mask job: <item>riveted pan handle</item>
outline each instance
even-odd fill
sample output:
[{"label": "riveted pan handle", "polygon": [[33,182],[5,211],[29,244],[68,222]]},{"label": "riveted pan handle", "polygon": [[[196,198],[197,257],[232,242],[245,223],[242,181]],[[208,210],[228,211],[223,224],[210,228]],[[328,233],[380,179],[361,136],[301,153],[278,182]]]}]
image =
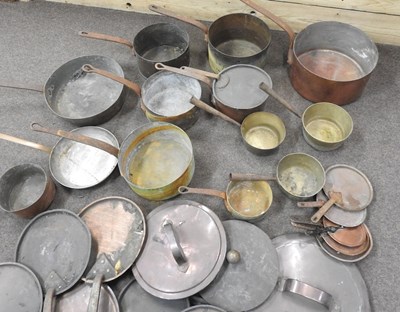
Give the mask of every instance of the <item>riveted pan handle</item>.
[{"label": "riveted pan handle", "polygon": [[44,127],[37,123],[31,123],[31,129],[35,131],[50,134],[61,137],[98,148],[118,158],[119,149],[112,145],[100,140],[83,135],[72,132],[64,131],[65,130],[52,129]]},{"label": "riveted pan handle", "polygon": [[133,43],[130,41],[124,38],[116,36],[113,36],[105,34],[94,32],[79,31],[79,35],[82,37],[88,38],[101,40],[113,42],[122,44],[127,46],[132,49],[133,49]]},{"label": "riveted pan handle", "polygon": [[180,69],[196,74],[202,75],[210,78],[218,80],[220,78],[220,74],[218,74],[211,72],[206,71],[194,68],[186,66],[181,66]]},{"label": "riveted pan handle", "polygon": [[278,290],[283,292],[287,291],[301,296],[316,302],[328,308],[334,307],[334,301],[332,296],[328,293],[322,290],[300,281],[295,279],[285,278],[281,278],[278,282]]},{"label": "riveted pan handle", "polygon": [[55,289],[53,286],[46,291],[43,307],[42,312],[53,312],[53,307],[55,303],[54,299],[55,295]]},{"label": "riveted pan handle", "polygon": [[316,201],[298,202],[297,201],[297,206],[301,208],[319,208],[323,206],[326,202],[325,200],[318,200]]},{"label": "riveted pan handle", "polygon": [[192,188],[185,186],[181,186],[178,188],[178,192],[181,194],[196,194],[207,195],[212,196],[219,197],[225,200],[227,199],[226,194],[225,192],[220,191],[212,189],[196,188]]},{"label": "riveted pan handle", "polygon": [[96,68],[89,64],[85,64],[81,67],[83,71],[89,73],[95,73],[120,83],[124,85],[132,90],[140,97],[141,95],[141,89],[139,85],[122,77],[116,75],[110,72],[100,69]]},{"label": "riveted pan handle", "polygon": [[178,68],[166,65],[162,63],[155,63],[155,68],[160,71],[166,71],[171,72],[182,75],[188,77],[196,79],[203,82],[209,86],[211,89],[212,87],[212,83],[210,79],[206,76],[197,72],[185,70],[181,68]]},{"label": "riveted pan handle", "polygon": [[318,223],[320,220],[331,207],[336,203],[341,203],[342,201],[342,195],[340,192],[336,192],[331,191],[329,194],[330,199],[311,217],[311,221],[315,223]]},{"label": "riveted pan handle", "polygon": [[185,16],[180,15],[174,12],[164,8],[162,8],[156,5],[152,4],[147,8],[152,11],[163,15],[171,17],[184,22],[187,23],[194,25],[205,33],[205,40],[208,41],[208,32],[209,30],[207,26],[199,21]]},{"label": "riveted pan handle", "polygon": [[190,100],[190,103],[209,113],[221,118],[224,120],[236,125],[240,127],[241,125],[240,123],[226,115],[214,108],[202,101],[192,96]]},{"label": "riveted pan handle", "polygon": [[104,276],[101,273],[96,275],[95,279],[93,281],[92,288],[90,294],[89,302],[87,312],[97,312],[98,310],[99,300],[101,292],[101,287]]},{"label": "riveted pan handle", "polygon": [[294,107],[290,104],[283,98],[271,88],[266,84],[263,82],[261,82],[259,86],[260,89],[265,92],[271,96],[275,99],[287,109],[295,115],[300,118],[301,118],[301,114],[298,113]]},{"label": "riveted pan handle", "polygon": [[295,35],[295,34],[291,27],[282,19],[263,7],[255,3],[251,0],[241,0],[242,2],[251,7],[265,16],[271,20],[284,30],[288,34],[290,42],[289,46],[288,57],[288,61],[287,59],[288,64],[292,64],[293,60],[293,46]]}]

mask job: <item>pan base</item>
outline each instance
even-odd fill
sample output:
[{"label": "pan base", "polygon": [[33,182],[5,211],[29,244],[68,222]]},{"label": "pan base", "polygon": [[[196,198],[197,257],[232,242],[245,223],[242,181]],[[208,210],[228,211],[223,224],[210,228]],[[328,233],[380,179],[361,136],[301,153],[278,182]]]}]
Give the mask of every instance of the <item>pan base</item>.
[{"label": "pan base", "polygon": [[132,159],[129,164],[129,177],[130,181],[139,187],[151,189],[160,188],[171,183],[180,177],[185,171],[191,159],[191,154],[187,147],[178,142],[169,140],[156,140],[144,144]]},{"label": "pan base", "polygon": [[318,184],[317,179],[313,176],[315,175],[314,171],[305,167],[291,167],[283,170],[279,177],[282,187],[291,194],[295,196],[300,196],[304,197],[309,196],[314,193],[317,188],[318,188]]},{"label": "pan base", "polygon": [[329,80],[336,81],[350,81],[357,80],[365,76],[364,72],[357,62],[348,56],[335,50],[316,49],[304,53],[298,56],[299,62],[307,69],[316,75]]},{"label": "pan base", "polygon": [[256,54],[260,52],[261,50],[259,46],[253,43],[243,39],[232,39],[223,42],[217,46],[217,49],[221,52],[230,56],[237,57],[248,57]]},{"label": "pan base", "polygon": [[321,141],[326,142],[340,142],[343,138],[343,134],[342,130],[336,123],[326,119],[315,119],[307,124],[306,127],[307,132],[313,137]]},{"label": "pan base", "polygon": [[143,54],[143,58],[157,62],[164,62],[178,58],[178,57],[184,53],[184,51],[182,48],[175,46],[165,45],[161,45],[155,47],[148,50]]},{"label": "pan base", "polygon": [[44,176],[39,174],[35,174],[26,178],[22,181],[14,186],[10,194],[9,201],[9,211],[16,211],[30,206],[38,200],[44,191],[46,181]]},{"label": "pan base", "polygon": [[256,148],[263,149],[270,149],[274,148],[279,145],[280,139],[279,141],[279,137],[275,131],[269,127],[263,126],[257,126],[259,127],[255,127],[251,128],[248,132],[247,131],[244,138],[247,143]]}]

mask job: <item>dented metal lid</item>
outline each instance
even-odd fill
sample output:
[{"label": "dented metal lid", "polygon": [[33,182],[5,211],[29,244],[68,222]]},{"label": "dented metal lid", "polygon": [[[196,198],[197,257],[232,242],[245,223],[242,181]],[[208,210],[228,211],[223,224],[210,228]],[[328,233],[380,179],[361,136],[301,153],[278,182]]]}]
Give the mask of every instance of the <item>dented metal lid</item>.
[{"label": "dented metal lid", "polygon": [[162,299],[177,299],[186,298],[198,292],[207,286],[216,276],[224,262],[226,250],[226,235],[222,224],[217,215],[207,207],[196,202],[184,200],[174,200],[166,203],[151,211],[147,218],[148,236],[146,243],[139,257],[133,270],[134,275],[138,283],[149,293]]}]

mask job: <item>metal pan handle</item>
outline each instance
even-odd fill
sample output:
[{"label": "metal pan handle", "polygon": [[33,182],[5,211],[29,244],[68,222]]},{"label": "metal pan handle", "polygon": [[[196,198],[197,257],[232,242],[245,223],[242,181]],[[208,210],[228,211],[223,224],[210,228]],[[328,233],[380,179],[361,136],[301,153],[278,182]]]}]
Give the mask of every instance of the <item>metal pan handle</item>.
[{"label": "metal pan handle", "polygon": [[250,174],[234,173],[230,173],[229,176],[230,181],[275,181],[277,180],[276,177],[268,176],[264,175]]},{"label": "metal pan handle", "polygon": [[101,288],[103,277],[104,277],[102,273],[96,275],[95,279],[93,281],[92,288],[90,294],[89,302],[87,312],[97,312],[98,310],[99,301],[101,292]]},{"label": "metal pan handle", "polygon": [[45,87],[43,86],[24,86],[18,85],[4,84],[0,84],[0,87],[5,88],[17,89],[21,90],[25,90],[38,92],[42,93],[44,92],[43,88]]},{"label": "metal pan handle", "polygon": [[79,35],[82,37],[88,38],[101,40],[113,42],[125,45],[132,49],[133,49],[133,45],[131,41],[128,40],[121,37],[113,36],[105,34],[94,32],[79,31]]},{"label": "metal pan handle", "polygon": [[197,194],[213,196],[221,198],[225,200],[226,200],[226,193],[224,192],[212,189],[196,188],[192,188],[185,186],[181,186],[178,188],[178,192],[181,194]]},{"label": "metal pan handle", "polygon": [[331,207],[336,203],[340,203],[342,200],[342,196],[340,192],[331,192],[333,191],[329,192],[330,199],[311,217],[311,221],[315,223],[318,223],[320,220]]},{"label": "metal pan handle", "polygon": [[205,33],[205,40],[208,41],[208,32],[209,30],[207,26],[199,21],[185,16],[183,16],[171,11],[153,4],[152,4],[147,8],[152,11],[163,15],[171,17],[184,22],[187,23],[194,25]]},{"label": "metal pan handle", "polygon": [[182,75],[188,77],[196,79],[203,82],[209,86],[211,89],[212,87],[212,83],[210,79],[206,76],[202,74],[192,71],[190,71],[166,65],[162,63],[155,63],[155,68],[160,71],[166,71],[171,72]]},{"label": "metal pan handle", "polygon": [[194,68],[186,66],[181,66],[180,69],[187,71],[191,73],[202,75],[213,79],[217,79],[217,81],[220,77],[220,74],[218,74],[211,72],[206,71]]},{"label": "metal pan handle", "polygon": [[141,95],[141,89],[139,85],[122,77],[116,75],[110,72],[100,69],[96,68],[89,64],[85,64],[81,67],[83,71],[89,73],[95,73],[120,83],[124,85],[132,90],[140,97]]},{"label": "metal pan handle", "polygon": [[163,231],[166,235],[172,254],[178,266],[178,268],[181,272],[185,272],[189,269],[189,264],[181,246],[179,238],[174,228],[173,222],[171,220],[167,219],[163,222],[162,227]]},{"label": "metal pan handle", "polygon": [[224,120],[236,125],[237,126],[241,127],[241,124],[235,120],[226,115],[214,108],[202,101],[192,96],[190,100],[190,103],[207,112],[223,119]]},{"label": "metal pan handle", "polygon": [[104,151],[118,158],[119,149],[112,145],[100,140],[83,135],[72,132],[61,130],[46,128],[37,123],[31,123],[31,129],[38,132],[41,132],[69,139],[77,142],[95,147]]},{"label": "metal pan handle", "polygon": [[40,150],[49,154],[51,154],[52,150],[52,148],[39,144],[29,141],[12,136],[6,134],[0,133],[0,139],[2,139],[11,142],[23,145]]},{"label": "metal pan handle", "polygon": [[300,118],[302,118],[300,114],[296,111],[296,109],[283,98],[271,88],[266,84],[263,82],[261,82],[259,86],[259,88],[271,96],[275,99],[287,109],[295,115]]},{"label": "metal pan handle", "polygon": [[323,206],[323,205],[327,202],[323,200],[319,200],[315,201],[299,202],[297,202],[297,206],[300,208],[319,208]]},{"label": "metal pan handle", "polygon": [[293,58],[293,46],[295,35],[295,34],[291,27],[282,19],[263,7],[255,3],[251,0],[241,0],[242,2],[251,7],[265,16],[271,20],[280,27],[288,34],[290,42],[289,45],[288,58],[287,62],[289,63],[287,64],[292,64]]},{"label": "metal pan handle", "polygon": [[316,302],[328,308],[328,309],[334,306],[334,301],[332,296],[328,293],[322,290],[300,281],[295,279],[285,278],[281,278],[278,282],[278,290],[283,292],[287,291],[301,296]]},{"label": "metal pan handle", "polygon": [[54,302],[55,293],[55,289],[56,288],[52,287],[48,289],[45,295],[45,297],[42,312],[51,312],[54,310],[53,308],[55,301]]}]

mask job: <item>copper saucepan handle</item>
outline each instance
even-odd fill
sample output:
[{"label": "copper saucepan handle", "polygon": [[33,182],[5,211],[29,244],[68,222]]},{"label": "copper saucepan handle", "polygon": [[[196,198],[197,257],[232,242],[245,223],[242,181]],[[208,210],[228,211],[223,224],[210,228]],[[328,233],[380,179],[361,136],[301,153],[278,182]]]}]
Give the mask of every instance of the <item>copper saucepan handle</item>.
[{"label": "copper saucepan handle", "polygon": [[236,125],[237,126],[241,127],[241,124],[235,120],[226,115],[214,108],[202,101],[192,96],[190,100],[190,103],[207,112],[223,119],[224,120]]},{"label": "copper saucepan handle", "polygon": [[186,66],[181,66],[180,69],[196,74],[202,75],[210,78],[218,80],[220,78],[220,74],[215,73],[202,70]]},{"label": "copper saucepan handle", "polygon": [[301,114],[298,113],[294,107],[290,104],[283,98],[271,88],[266,84],[263,82],[261,82],[259,86],[259,88],[271,96],[275,99],[286,108],[295,115],[300,118],[301,118]]},{"label": "copper saucepan handle", "polygon": [[89,64],[85,64],[81,67],[83,71],[89,73],[95,73],[120,83],[124,85],[132,90],[140,97],[141,95],[141,89],[139,85],[122,77],[116,75],[110,72],[100,69],[96,68]]},{"label": "copper saucepan handle", "polygon": [[0,139],[2,139],[11,142],[23,145],[40,150],[49,154],[51,154],[52,150],[52,148],[39,144],[29,141],[12,136],[6,134],[0,133]]},{"label": "copper saucepan handle", "polygon": [[182,75],[188,77],[196,79],[203,82],[209,86],[211,89],[212,87],[212,83],[210,79],[206,76],[202,74],[192,71],[184,70],[184,69],[166,65],[162,63],[155,63],[155,68],[160,71],[166,71]]},{"label": "copper saucepan handle", "polygon": [[242,2],[251,7],[265,16],[271,20],[280,27],[288,34],[290,42],[289,46],[288,57],[288,61],[287,59],[288,64],[292,64],[293,60],[293,46],[295,35],[295,34],[291,27],[282,19],[263,7],[255,3],[251,0],[241,0]]},{"label": "copper saucepan handle", "polygon": [[33,86],[35,85],[29,86],[14,85],[10,84],[0,84],[0,87],[5,88],[10,88],[14,89],[25,90],[39,92],[44,92],[44,86]]},{"label": "copper saucepan handle", "polygon": [[315,223],[318,223],[320,220],[331,207],[336,203],[341,203],[342,201],[342,195],[340,192],[336,192],[331,191],[329,194],[330,199],[311,217],[311,221]]},{"label": "copper saucepan handle", "polygon": [[297,206],[301,208],[319,208],[323,206],[326,202],[325,200],[319,200],[315,201],[311,201],[301,202],[297,202]]},{"label": "copper saucepan handle", "polygon": [[276,177],[269,176],[263,175],[251,174],[231,173],[230,172],[229,177],[230,181],[275,181],[277,180]]},{"label": "copper saucepan handle", "polygon": [[147,8],[152,11],[163,15],[168,16],[187,23],[194,25],[205,33],[205,40],[208,41],[208,32],[209,30],[207,26],[199,21],[185,16],[180,15],[174,12],[164,8],[162,8],[156,5],[152,4]]},{"label": "copper saucepan handle", "polygon": [[98,310],[99,302],[101,291],[101,287],[104,276],[102,273],[98,273],[100,274],[97,274],[93,281],[92,288],[90,294],[89,302],[87,312],[97,312]]},{"label": "copper saucepan handle", "polygon": [[46,128],[37,123],[31,123],[31,129],[38,132],[41,132],[69,139],[77,142],[95,147],[104,151],[118,158],[119,149],[112,145],[100,140],[83,135],[76,133],[62,130]]},{"label": "copper saucepan handle", "polygon": [[213,196],[221,198],[225,200],[227,199],[226,193],[224,192],[212,189],[197,188],[193,188],[185,186],[181,186],[178,188],[178,192],[181,194],[197,194]]},{"label": "copper saucepan handle", "polygon": [[86,38],[96,39],[101,40],[113,42],[122,44],[127,46],[133,49],[133,45],[131,41],[128,40],[121,37],[113,36],[105,34],[94,32],[79,31],[79,35]]}]

